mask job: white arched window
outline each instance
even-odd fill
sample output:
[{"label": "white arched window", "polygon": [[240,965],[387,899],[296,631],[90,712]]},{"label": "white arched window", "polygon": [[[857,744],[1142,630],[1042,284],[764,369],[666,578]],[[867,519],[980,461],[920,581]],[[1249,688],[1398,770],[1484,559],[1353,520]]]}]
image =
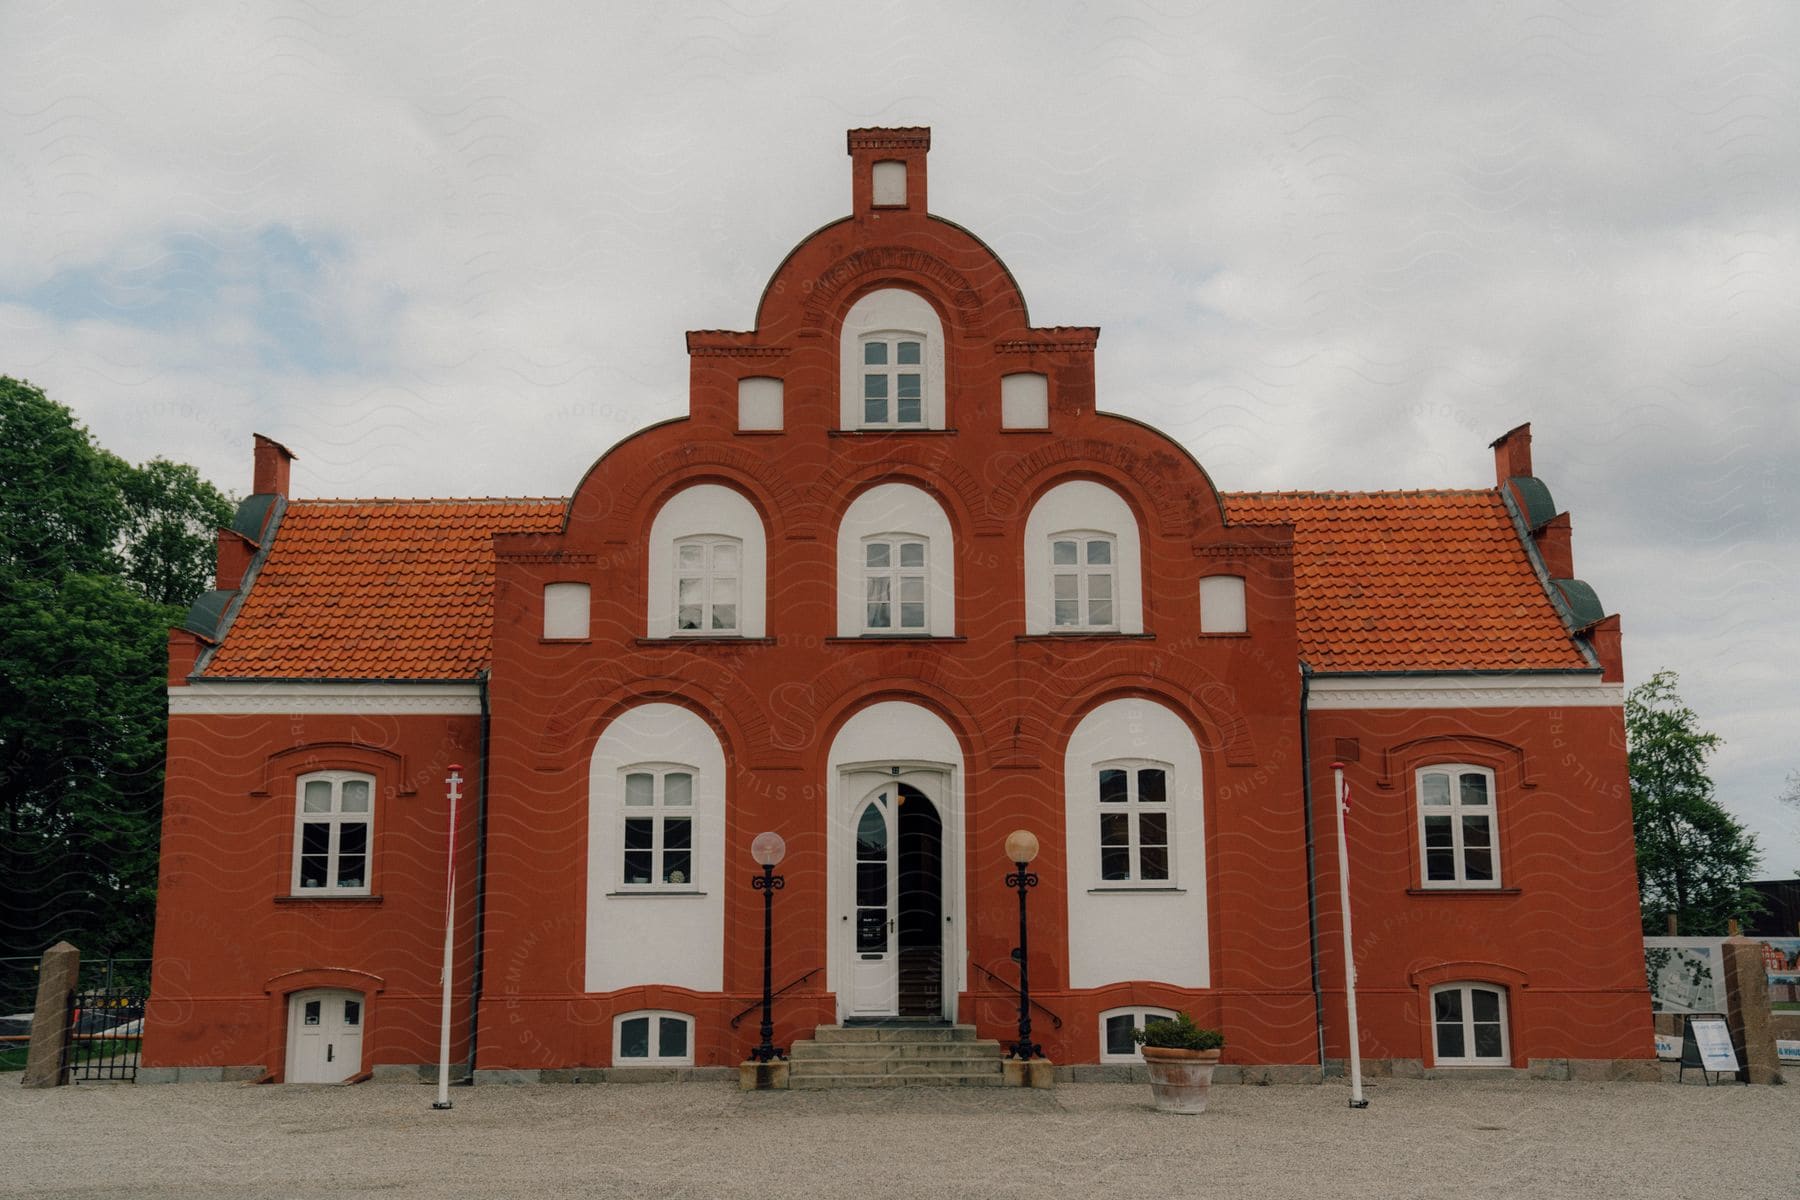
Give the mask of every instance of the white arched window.
[{"label": "white arched window", "polygon": [[649,534],[646,629],[648,637],[762,637],[765,631],[766,541],[763,520],[743,494],[718,484],[696,484],[676,493],[658,510]]},{"label": "white arched window", "polygon": [[294,895],[321,896],[367,895],[371,893],[370,874],[374,805],[374,782],[369,776],[339,771],[326,771],[302,776],[298,781],[291,890]]},{"label": "white arched window", "polygon": [[656,702],[634,706],[614,717],[600,734],[590,761],[586,854],[585,991],[612,992],[631,987],[665,985],[705,992],[719,990],[723,984],[724,914],[725,757],[722,744],[705,718],[682,706]]},{"label": "white arched window", "polygon": [[1454,983],[1433,987],[1431,994],[1435,1066],[1507,1066],[1511,1062],[1505,989],[1494,985],[1479,983]]},{"label": "white arched window", "polygon": [[859,298],[846,315],[840,336],[840,426],[846,430],[945,429],[944,335],[938,312],[918,294],[900,289],[882,289]]},{"label": "white arched window", "polygon": [[865,490],[852,501],[840,521],[837,539],[838,636],[951,636],[955,634],[954,591],[955,559],[951,523],[937,500],[923,489],[909,484],[885,483]]},{"label": "white arched window", "polygon": [[1501,883],[1493,771],[1487,768],[1462,763],[1421,767],[1415,774],[1418,812],[1422,885],[1426,888],[1497,888]]},{"label": "white arched window", "polygon": [[614,1018],[613,1060],[614,1066],[692,1066],[694,1062],[694,1018],[689,1014],[659,1010],[639,1010],[620,1014]]},{"label": "white arched window", "polygon": [[[1063,756],[1070,987],[1092,988],[1130,981],[1155,981],[1182,988],[1210,987],[1202,760],[1192,728],[1174,709],[1153,699],[1127,698],[1103,702],[1085,715],[1071,734]],[[1145,929],[1167,930],[1168,937],[1143,938]]]},{"label": "white arched window", "polygon": [[1134,514],[1120,495],[1102,484],[1078,479],[1058,485],[1043,494],[1033,506],[1026,523],[1023,548],[1026,596],[1026,630],[1027,634],[1113,632],[1136,634],[1144,631],[1139,535]]}]

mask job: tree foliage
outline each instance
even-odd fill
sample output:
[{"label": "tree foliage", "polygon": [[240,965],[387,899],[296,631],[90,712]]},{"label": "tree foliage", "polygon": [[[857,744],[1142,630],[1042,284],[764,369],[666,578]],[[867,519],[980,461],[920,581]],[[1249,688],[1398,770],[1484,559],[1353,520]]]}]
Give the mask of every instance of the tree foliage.
[{"label": "tree foliage", "polygon": [[1667,913],[1676,913],[1682,935],[1713,936],[1725,934],[1729,918],[1743,920],[1760,908],[1760,898],[1747,886],[1760,860],[1755,838],[1716,801],[1706,762],[1723,740],[1699,728],[1699,717],[1679,700],[1677,673],[1664,669],[1627,695],[1625,714],[1641,908],[1646,933],[1664,933]]},{"label": "tree foliage", "polygon": [[70,411],[26,382],[0,377],[0,616],[0,956],[32,956],[59,939],[74,941],[88,955],[148,956],[150,948],[166,725],[165,681],[167,630],[205,586],[214,527],[230,519],[231,503],[191,467],[157,460],[137,469],[98,448]]}]

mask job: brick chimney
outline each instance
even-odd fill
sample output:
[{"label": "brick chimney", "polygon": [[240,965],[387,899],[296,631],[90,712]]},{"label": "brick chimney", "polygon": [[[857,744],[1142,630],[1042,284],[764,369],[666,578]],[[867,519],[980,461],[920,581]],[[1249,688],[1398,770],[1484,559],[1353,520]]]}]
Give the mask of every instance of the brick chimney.
[{"label": "brick chimney", "polygon": [[1529,423],[1524,423],[1507,432],[1490,445],[1495,450],[1496,485],[1503,485],[1511,476],[1533,476],[1531,453],[1531,431]]},{"label": "brick chimney", "polygon": [[930,145],[930,129],[925,127],[852,129],[847,132],[847,149],[853,161],[853,216],[859,220],[878,218],[885,212],[923,214],[927,212],[927,187],[926,160]]},{"label": "brick chimney", "polygon": [[1533,538],[1544,562],[1547,573],[1553,579],[1570,579],[1575,577],[1572,561],[1571,519],[1568,512],[1562,512],[1533,532]]},{"label": "brick chimney", "polygon": [[290,466],[295,457],[288,448],[264,435],[254,434],[254,469],[252,494],[261,495],[270,494],[286,497],[289,488]]}]

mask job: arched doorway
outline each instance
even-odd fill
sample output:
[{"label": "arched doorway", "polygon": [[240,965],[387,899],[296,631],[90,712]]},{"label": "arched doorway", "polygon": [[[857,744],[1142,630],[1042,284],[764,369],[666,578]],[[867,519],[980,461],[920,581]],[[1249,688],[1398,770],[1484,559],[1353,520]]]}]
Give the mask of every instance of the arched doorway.
[{"label": "arched doorway", "polygon": [[851,932],[852,987],[847,1010],[853,1016],[941,1017],[944,1012],[944,830],[939,808],[919,784],[928,782],[915,775],[910,782],[892,776],[865,792],[854,806],[850,824],[855,842]]}]

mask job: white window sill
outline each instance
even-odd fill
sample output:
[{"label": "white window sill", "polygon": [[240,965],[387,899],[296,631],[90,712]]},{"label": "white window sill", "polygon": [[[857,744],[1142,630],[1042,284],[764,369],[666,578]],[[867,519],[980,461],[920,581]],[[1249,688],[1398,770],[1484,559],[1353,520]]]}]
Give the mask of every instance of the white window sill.
[{"label": "white window sill", "polygon": [[1171,885],[1135,885],[1119,883],[1098,886],[1087,889],[1089,894],[1186,894],[1187,889]]},{"label": "white window sill", "polygon": [[310,889],[274,897],[275,904],[296,904],[322,902],[345,902],[378,903],[382,901],[382,895],[365,892],[334,892],[323,889]]},{"label": "white window sill", "polygon": [[704,897],[707,893],[696,889],[659,887],[652,885],[622,885],[604,894],[609,897]]}]

